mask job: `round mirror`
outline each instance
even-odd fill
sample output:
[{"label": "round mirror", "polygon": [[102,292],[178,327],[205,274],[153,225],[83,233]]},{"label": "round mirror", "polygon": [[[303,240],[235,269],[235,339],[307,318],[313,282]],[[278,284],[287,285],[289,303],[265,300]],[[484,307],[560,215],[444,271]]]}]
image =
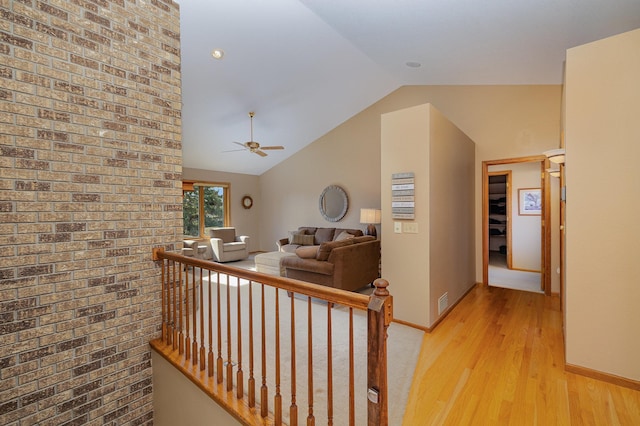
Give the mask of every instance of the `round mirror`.
[{"label": "round mirror", "polygon": [[346,192],[340,187],[332,184],[324,189],[319,199],[319,209],[321,214],[327,221],[334,222],[340,221],[345,215],[348,209],[348,198]]}]

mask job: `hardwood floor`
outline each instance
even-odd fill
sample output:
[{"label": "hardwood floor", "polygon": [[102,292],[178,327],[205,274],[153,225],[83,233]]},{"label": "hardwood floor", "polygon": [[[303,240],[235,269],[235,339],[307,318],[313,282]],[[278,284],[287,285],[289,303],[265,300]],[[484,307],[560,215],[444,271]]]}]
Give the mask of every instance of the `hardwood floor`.
[{"label": "hardwood floor", "polygon": [[540,294],[479,285],[468,294],[436,328],[432,333],[425,335],[404,418],[404,425],[543,425],[640,425],[640,392],[564,371],[564,357],[561,314],[557,297],[550,298]]}]

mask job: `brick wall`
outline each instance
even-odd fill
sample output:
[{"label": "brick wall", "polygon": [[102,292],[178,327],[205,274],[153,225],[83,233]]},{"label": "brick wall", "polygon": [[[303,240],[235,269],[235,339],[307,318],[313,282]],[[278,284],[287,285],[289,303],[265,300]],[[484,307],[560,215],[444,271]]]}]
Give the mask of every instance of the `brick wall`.
[{"label": "brick wall", "polygon": [[153,420],[149,340],[159,335],[159,273],[151,259],[151,247],[161,245],[170,249],[181,240],[181,120],[179,9],[171,0],[0,0],[0,425],[54,424],[151,424]]}]

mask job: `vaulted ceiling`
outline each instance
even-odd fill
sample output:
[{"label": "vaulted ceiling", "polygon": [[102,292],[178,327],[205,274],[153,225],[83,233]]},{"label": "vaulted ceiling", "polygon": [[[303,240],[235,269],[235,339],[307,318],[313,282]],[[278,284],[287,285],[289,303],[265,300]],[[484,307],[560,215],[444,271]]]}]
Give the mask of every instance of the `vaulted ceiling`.
[{"label": "vaulted ceiling", "polygon": [[[185,167],[260,175],[381,98],[403,85],[561,84],[566,49],[640,27],[640,0],[267,0],[179,0],[181,10],[183,163]],[[244,150],[233,143],[250,141],[249,111],[254,111],[253,136],[261,145],[282,145],[286,149],[269,151],[265,158]],[[210,54],[216,48],[224,49],[225,55],[220,61]]]}]

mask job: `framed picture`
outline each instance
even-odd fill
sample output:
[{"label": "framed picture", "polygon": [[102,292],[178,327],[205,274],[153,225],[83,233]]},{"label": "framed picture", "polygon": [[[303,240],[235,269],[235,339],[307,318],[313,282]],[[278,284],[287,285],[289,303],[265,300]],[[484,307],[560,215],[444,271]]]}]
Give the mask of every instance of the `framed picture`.
[{"label": "framed picture", "polygon": [[541,192],[541,188],[522,188],[518,190],[519,215],[541,215],[542,203]]}]

